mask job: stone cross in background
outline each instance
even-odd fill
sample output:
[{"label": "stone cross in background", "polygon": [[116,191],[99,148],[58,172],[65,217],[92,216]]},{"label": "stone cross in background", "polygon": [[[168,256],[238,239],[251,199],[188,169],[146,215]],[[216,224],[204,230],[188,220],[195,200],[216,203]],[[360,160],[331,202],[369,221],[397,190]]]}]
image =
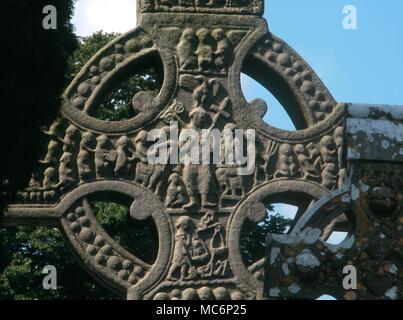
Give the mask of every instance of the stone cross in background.
[{"label": "stone cross in background", "polygon": [[[267,241],[268,250],[267,255],[265,287],[266,296],[270,298],[299,298],[314,299],[326,294],[338,299],[403,299],[403,271],[402,267],[403,247],[403,106],[348,105],[346,112],[346,133],[344,139],[343,161],[347,163],[347,178],[342,188],[324,197],[303,214],[289,235],[269,235]],[[332,232],[343,231],[348,234],[338,245],[330,244],[328,240]]]}]

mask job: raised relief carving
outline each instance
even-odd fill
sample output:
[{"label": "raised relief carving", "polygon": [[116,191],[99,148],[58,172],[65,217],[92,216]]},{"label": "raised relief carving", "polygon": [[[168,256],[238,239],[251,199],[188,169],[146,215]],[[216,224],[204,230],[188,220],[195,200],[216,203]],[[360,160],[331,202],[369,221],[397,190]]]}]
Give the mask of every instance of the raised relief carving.
[{"label": "raised relief carving", "polygon": [[200,220],[196,227],[191,217],[183,216],[177,219],[175,223],[176,230],[175,239],[175,245],[172,264],[169,270],[167,280],[173,281],[184,280],[188,281],[198,279],[202,279],[226,275],[229,267],[228,262],[228,250],[225,238],[225,229],[220,223],[215,221],[215,215],[213,211],[208,211]]},{"label": "raised relief carving", "polygon": [[94,134],[90,132],[87,132],[82,135],[82,138],[80,144],[80,150],[77,157],[77,161],[78,173],[80,182],[84,182],[90,180],[94,177],[94,162],[95,144],[96,142]]},{"label": "raised relief carving", "polygon": [[165,202],[165,206],[168,208],[181,208],[186,202],[186,194],[182,179],[178,173],[172,173],[169,177],[168,182],[168,186],[166,198]]},{"label": "raised relief carving", "polygon": [[112,174],[112,164],[117,160],[117,155],[116,151],[112,149],[111,143],[107,135],[101,133],[96,139],[97,142],[95,150],[95,170],[97,179],[102,179],[110,177]]},{"label": "raised relief carving", "polygon": [[320,142],[320,151],[322,158],[323,163],[322,164],[322,185],[328,189],[333,189],[338,183],[337,176],[338,178],[338,171],[337,158],[338,156],[337,151],[338,151],[335,143],[333,137],[329,136],[324,136]]},{"label": "raised relief carving", "polygon": [[73,234],[76,240],[83,249],[94,262],[101,267],[107,269],[120,280],[129,282],[132,285],[134,285],[145,276],[149,268],[145,263],[135,260],[125,251],[122,255],[122,250],[119,251],[115,250],[115,244],[109,239],[104,237],[98,230],[99,227],[92,222],[93,214],[90,203],[87,199],[83,199],[82,204],[71,210],[66,216],[66,224]]},{"label": "raised relief carving", "polygon": [[186,28],[182,34],[177,49],[177,53],[180,67],[183,72],[196,72],[208,74],[226,74],[233,58],[233,46],[230,42],[226,33],[223,28],[218,28],[211,31],[206,28],[202,28],[195,30],[191,28]]},{"label": "raised relief carving", "polygon": [[177,52],[180,66],[182,70],[193,70],[197,69],[198,64],[197,57],[195,53],[197,48],[197,41],[196,34],[194,30],[189,28],[183,31],[180,41],[177,47]]}]

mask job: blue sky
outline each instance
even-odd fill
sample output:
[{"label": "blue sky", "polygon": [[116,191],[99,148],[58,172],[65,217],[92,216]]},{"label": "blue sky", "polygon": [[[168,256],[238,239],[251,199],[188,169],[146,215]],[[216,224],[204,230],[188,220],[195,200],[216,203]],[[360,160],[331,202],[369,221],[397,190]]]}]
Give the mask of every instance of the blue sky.
[{"label": "blue sky", "polygon": [[[334,96],[337,101],[342,102],[385,104],[403,104],[403,0],[397,0],[295,0],[271,0],[266,2],[265,16],[271,32],[283,39],[297,51],[313,68]],[[253,83],[250,79],[243,79],[243,87],[247,100],[257,97],[263,98],[269,103],[269,111],[266,118],[267,122],[275,126],[285,129],[293,129],[292,123],[277,102],[258,85]],[[342,23],[344,18],[343,9],[347,5],[353,5],[357,8],[358,22],[358,30],[345,30]]]},{"label": "blue sky", "polygon": [[[267,0],[265,4],[265,17],[272,32],[290,44],[314,69],[337,100],[341,102],[396,104],[403,104],[403,0]],[[78,35],[88,35],[101,29],[108,32],[124,32],[136,26],[136,0],[76,0],[76,11],[73,21]],[[265,99],[269,106],[269,111],[265,120],[270,124],[283,129],[294,130],[293,125],[288,116],[274,98],[264,89],[245,76],[242,80],[245,96],[249,100],[259,97]],[[357,8],[358,30],[345,30],[342,24],[344,16],[343,8],[348,5],[353,5]]]}]

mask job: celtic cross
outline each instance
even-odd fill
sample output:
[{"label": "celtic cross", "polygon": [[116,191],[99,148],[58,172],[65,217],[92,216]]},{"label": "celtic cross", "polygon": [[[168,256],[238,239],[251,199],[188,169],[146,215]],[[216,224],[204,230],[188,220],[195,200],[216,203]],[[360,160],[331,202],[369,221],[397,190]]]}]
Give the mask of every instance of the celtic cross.
[{"label": "celtic cross", "polygon": [[[345,184],[346,171],[343,155],[344,127],[346,104],[337,103],[310,66],[282,40],[271,34],[263,17],[263,0],[196,1],[192,0],[141,0],[138,4],[138,26],[110,43],[90,59],[65,92],[61,109],[62,119],[54,123],[48,132],[49,142],[47,151],[31,179],[30,185],[21,194],[21,202],[8,207],[1,220],[8,225],[33,224],[60,228],[81,262],[92,275],[110,289],[130,299],[263,299],[264,256],[248,266],[245,262],[240,247],[240,232],[247,221],[257,223],[267,216],[267,204],[285,201],[299,207],[296,220],[317,201]],[[171,121],[177,121],[179,131],[196,124],[201,128],[222,130],[226,128],[252,130],[256,133],[255,164],[253,172],[247,175],[239,175],[239,166],[222,163],[193,165],[155,164],[147,160],[148,143],[146,135],[154,129],[168,130]],[[158,232],[158,254],[154,263],[148,264],[134,255],[106,232],[98,221],[92,204],[94,200],[105,198],[128,204],[130,218],[142,220],[152,217]],[[140,92],[132,98],[133,117],[123,121],[104,121],[96,117],[96,110],[111,90],[145,64],[153,66],[163,79],[159,93]],[[266,103],[259,99],[247,103],[241,89],[241,73],[247,74],[269,89],[284,106],[298,130],[291,133],[274,127],[262,121],[268,109]]]}]

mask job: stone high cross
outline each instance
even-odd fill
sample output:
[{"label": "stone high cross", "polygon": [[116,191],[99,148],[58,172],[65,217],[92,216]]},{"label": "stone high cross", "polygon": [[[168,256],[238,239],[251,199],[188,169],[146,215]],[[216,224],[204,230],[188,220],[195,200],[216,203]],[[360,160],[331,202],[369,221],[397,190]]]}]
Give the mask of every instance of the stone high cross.
[{"label": "stone high cross", "polygon": [[[110,289],[129,299],[264,299],[264,256],[249,265],[245,264],[240,247],[240,236],[243,225],[248,221],[257,223],[267,216],[267,204],[285,201],[299,207],[294,229],[306,224],[305,211],[311,212],[315,201],[344,194],[347,171],[344,150],[346,140],[345,125],[348,107],[354,115],[354,106],[336,102],[319,78],[306,62],[282,40],[271,34],[263,17],[263,0],[158,0],[141,0],[138,4],[138,26],[112,42],[90,59],[65,92],[61,109],[62,119],[54,123],[47,133],[49,138],[48,149],[25,191],[21,192],[21,203],[10,205],[1,218],[5,225],[40,225],[60,228],[81,262],[92,275]],[[222,163],[214,165],[165,165],[149,163],[145,156],[148,148],[147,133],[156,128],[167,128],[170,120],[176,120],[181,130],[197,123],[198,129],[226,128],[253,129],[256,133],[256,163],[254,172],[246,176],[237,175],[239,167]],[[116,241],[102,228],[94,213],[93,201],[106,198],[129,205],[130,218],[143,220],[151,217],[156,225],[159,241],[157,258],[153,264],[145,263]],[[156,97],[147,92],[140,92],[133,97],[133,118],[123,121],[105,121],[96,118],[96,110],[111,89],[145,64],[152,65],[163,77],[162,87]],[[262,119],[268,108],[263,100],[246,101],[241,89],[240,78],[241,72],[248,74],[270,90],[284,106],[298,130],[294,132],[287,132],[268,125]],[[401,167],[396,167],[395,173],[400,186],[371,189],[371,202],[377,208],[388,204],[394,215],[401,207]],[[288,284],[283,283],[270,284],[269,296],[285,297],[304,285],[295,281]],[[338,217],[326,210],[314,220],[322,227],[321,231]],[[267,274],[272,283],[286,278],[274,264]],[[341,224],[345,229],[346,219],[341,218]],[[332,231],[341,228],[334,222]]]}]

